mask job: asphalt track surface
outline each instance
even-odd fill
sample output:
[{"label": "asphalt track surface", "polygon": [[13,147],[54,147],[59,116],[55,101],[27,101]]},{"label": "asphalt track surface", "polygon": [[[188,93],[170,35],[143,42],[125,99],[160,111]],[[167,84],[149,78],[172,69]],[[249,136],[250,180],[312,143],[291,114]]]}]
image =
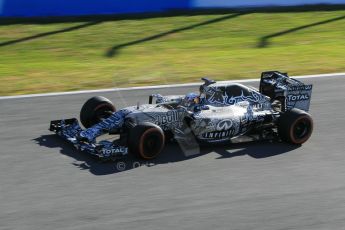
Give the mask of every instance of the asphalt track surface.
[{"label": "asphalt track surface", "polygon": [[[50,120],[78,116],[81,105],[91,94],[0,100],[0,229],[117,229],[218,229],[269,230],[298,229],[345,229],[345,141],[344,137],[345,123],[345,76],[324,78],[312,78],[304,81],[314,83],[311,111],[315,124],[314,132],[310,140],[302,146],[292,146],[282,143],[255,143],[237,144],[229,146],[203,148],[201,154],[193,157],[185,157],[177,145],[171,144],[166,147],[159,159],[146,163],[131,158],[119,163],[101,163],[75,150],[47,130]],[[136,90],[102,94],[113,100],[118,107],[136,104],[137,100],[144,103],[152,90]],[[190,91],[191,87],[174,88],[155,90],[165,94],[175,94]],[[257,81],[251,85],[258,86]]]}]

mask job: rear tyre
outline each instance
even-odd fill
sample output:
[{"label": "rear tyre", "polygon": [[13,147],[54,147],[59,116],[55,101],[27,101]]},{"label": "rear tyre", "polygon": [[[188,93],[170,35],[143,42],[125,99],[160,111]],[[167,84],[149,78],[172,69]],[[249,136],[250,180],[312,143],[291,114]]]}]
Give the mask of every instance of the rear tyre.
[{"label": "rear tyre", "polygon": [[129,130],[128,143],[129,149],[131,153],[140,158],[147,160],[154,159],[160,154],[164,147],[165,140],[165,136],[163,130],[158,126],[152,123],[146,122],[137,125]]},{"label": "rear tyre", "polygon": [[307,141],[310,137],[312,133],[313,129],[313,120],[309,114],[299,109],[294,108],[282,114],[279,119],[278,127],[278,131],[280,138],[284,141],[294,144],[302,144]]},{"label": "rear tyre", "polygon": [[80,114],[80,120],[84,127],[88,128],[98,123],[104,119],[109,117],[112,113],[116,111],[116,109],[112,102],[108,99],[104,97],[98,96],[91,98],[85,102],[81,109]]}]

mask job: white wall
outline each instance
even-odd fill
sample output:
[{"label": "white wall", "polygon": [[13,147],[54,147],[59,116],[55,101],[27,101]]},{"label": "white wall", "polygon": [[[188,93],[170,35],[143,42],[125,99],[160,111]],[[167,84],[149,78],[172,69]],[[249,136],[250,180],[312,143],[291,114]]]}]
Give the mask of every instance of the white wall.
[{"label": "white wall", "polygon": [[293,5],[314,4],[319,4],[323,3],[334,4],[344,4],[345,0],[193,0],[192,6],[197,7],[231,7],[252,6],[286,6]]}]

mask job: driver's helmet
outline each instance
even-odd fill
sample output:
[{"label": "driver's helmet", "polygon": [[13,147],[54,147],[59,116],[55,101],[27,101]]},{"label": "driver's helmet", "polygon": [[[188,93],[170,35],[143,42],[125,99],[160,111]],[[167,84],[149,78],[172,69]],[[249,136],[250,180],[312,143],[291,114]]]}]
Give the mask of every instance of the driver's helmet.
[{"label": "driver's helmet", "polygon": [[183,106],[190,107],[196,105],[198,105],[200,103],[200,99],[198,94],[194,93],[188,93],[185,97],[182,102]]}]

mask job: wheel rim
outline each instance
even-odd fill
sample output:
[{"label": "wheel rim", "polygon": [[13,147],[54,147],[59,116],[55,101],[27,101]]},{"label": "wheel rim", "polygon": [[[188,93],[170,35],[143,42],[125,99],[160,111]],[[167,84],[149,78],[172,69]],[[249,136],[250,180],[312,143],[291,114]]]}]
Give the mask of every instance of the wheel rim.
[{"label": "wheel rim", "polygon": [[296,139],[296,141],[300,141],[305,139],[309,137],[311,129],[312,124],[311,123],[309,119],[305,118],[298,120],[295,124],[293,128],[293,131],[294,139]]},{"label": "wheel rim", "polygon": [[143,158],[150,159],[154,158],[155,157],[161,152],[163,145],[164,140],[162,138],[161,133],[153,129],[148,129],[143,135],[141,139],[141,147],[140,151]]}]

